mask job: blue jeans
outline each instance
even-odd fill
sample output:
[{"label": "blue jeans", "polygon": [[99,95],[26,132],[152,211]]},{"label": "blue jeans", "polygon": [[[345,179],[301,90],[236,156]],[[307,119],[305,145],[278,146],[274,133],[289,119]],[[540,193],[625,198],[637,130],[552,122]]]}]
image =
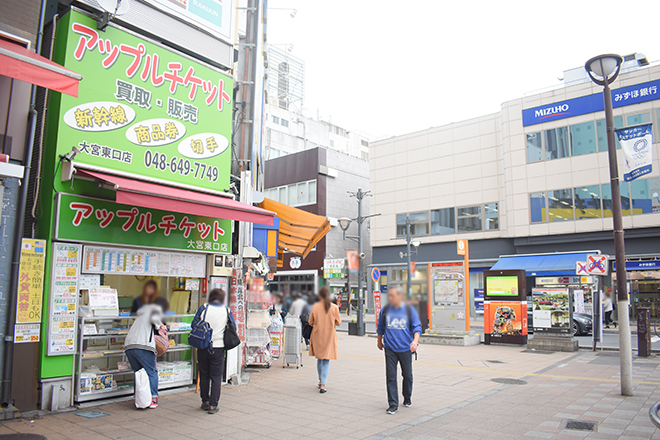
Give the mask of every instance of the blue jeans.
[{"label": "blue jeans", "polygon": [[317,366],[318,376],[320,381],[322,385],[326,385],[329,373],[329,360],[327,359],[317,359]]},{"label": "blue jeans", "polygon": [[127,349],[125,353],[133,371],[136,372],[141,369],[144,368],[148,375],[150,384],[151,393],[153,398],[158,397],[158,373],[156,363],[156,354],[150,351],[141,349]]},{"label": "blue jeans", "polygon": [[397,367],[400,363],[403,379],[403,391],[404,403],[410,403],[411,399],[413,383],[412,362],[412,352],[408,351],[404,352],[395,352],[385,347],[386,368],[387,390],[389,407],[397,410],[399,401],[398,394],[397,377]]}]

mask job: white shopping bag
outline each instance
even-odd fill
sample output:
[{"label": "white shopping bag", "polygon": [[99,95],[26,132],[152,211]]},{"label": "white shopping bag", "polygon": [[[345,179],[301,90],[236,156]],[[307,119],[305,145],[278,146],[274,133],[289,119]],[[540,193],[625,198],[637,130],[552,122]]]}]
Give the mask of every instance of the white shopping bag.
[{"label": "white shopping bag", "polygon": [[152,398],[150,388],[150,384],[148,375],[145,369],[139,369],[135,374],[135,404],[136,408],[142,409],[147,408],[151,404]]}]

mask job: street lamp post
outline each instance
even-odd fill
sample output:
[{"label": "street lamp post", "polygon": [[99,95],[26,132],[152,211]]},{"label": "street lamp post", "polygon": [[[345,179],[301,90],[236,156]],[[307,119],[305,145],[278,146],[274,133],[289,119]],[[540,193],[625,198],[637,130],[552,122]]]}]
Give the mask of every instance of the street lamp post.
[{"label": "street lamp post", "polygon": [[604,87],[603,91],[605,111],[612,199],[613,227],[615,251],[619,329],[621,395],[628,396],[633,396],[632,371],[632,354],[629,315],[629,302],[627,290],[627,277],[626,273],[624,236],[619,177],[616,148],[610,85],[617,78],[623,58],[612,53],[595,57],[586,62],[585,68],[593,82]]},{"label": "street lamp post", "polygon": [[[407,297],[409,300],[412,296],[412,278],[413,274],[411,272],[411,255],[418,253],[417,249],[421,243],[417,240],[412,240],[410,228],[411,228],[411,223],[409,214],[406,217],[406,243],[407,249],[406,253],[400,252],[400,258],[407,257]],[[411,251],[411,245],[415,247],[415,249]]]},{"label": "street lamp post", "polygon": [[[365,192],[360,189],[356,192],[348,192],[352,197],[356,197],[358,204],[358,215],[356,219],[351,219],[344,217],[338,220],[340,226],[343,232],[343,236],[344,240],[349,239],[356,241],[358,244],[359,264],[358,279],[358,315],[357,319],[358,331],[358,336],[364,336],[365,332],[364,321],[363,286],[363,261],[366,256],[363,251],[362,224],[368,218],[380,215],[376,214],[362,216],[362,200],[366,197],[370,195],[370,191]],[[352,236],[345,234],[352,221],[356,221],[358,228],[358,236]],[[350,283],[348,297],[350,304]]]}]

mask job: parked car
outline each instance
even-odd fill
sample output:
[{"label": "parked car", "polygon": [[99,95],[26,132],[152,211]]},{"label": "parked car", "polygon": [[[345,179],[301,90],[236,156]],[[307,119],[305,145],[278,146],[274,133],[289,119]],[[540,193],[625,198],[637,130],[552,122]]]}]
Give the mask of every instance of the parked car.
[{"label": "parked car", "polygon": [[574,336],[586,335],[591,334],[592,330],[592,317],[590,314],[580,313],[573,313],[573,319],[572,330]]}]

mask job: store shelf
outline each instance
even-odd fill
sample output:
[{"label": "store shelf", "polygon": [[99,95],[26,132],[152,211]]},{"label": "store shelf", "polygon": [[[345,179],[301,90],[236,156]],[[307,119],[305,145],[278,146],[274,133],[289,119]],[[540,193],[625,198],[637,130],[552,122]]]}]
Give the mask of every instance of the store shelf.
[{"label": "store shelf", "polygon": [[112,370],[107,370],[93,371],[85,370],[87,371],[82,371],[82,374],[94,374],[98,375],[111,374],[133,374],[133,371],[130,369],[124,369],[122,370],[116,369]]},{"label": "store shelf", "polygon": [[82,352],[81,357],[83,359],[90,359],[108,357],[117,356],[121,356],[125,355],[124,350],[120,349],[121,350],[86,351]]},{"label": "store shelf", "polygon": [[116,390],[105,391],[101,391],[88,393],[80,393],[77,398],[77,402],[83,402],[100,399],[133,394],[135,388],[131,385],[129,386],[122,387]]},{"label": "store shelf", "polygon": [[94,339],[106,338],[111,337],[124,337],[128,334],[126,333],[106,333],[102,334],[97,334],[93,335],[89,334],[87,335],[83,335],[83,339],[85,340]]}]

